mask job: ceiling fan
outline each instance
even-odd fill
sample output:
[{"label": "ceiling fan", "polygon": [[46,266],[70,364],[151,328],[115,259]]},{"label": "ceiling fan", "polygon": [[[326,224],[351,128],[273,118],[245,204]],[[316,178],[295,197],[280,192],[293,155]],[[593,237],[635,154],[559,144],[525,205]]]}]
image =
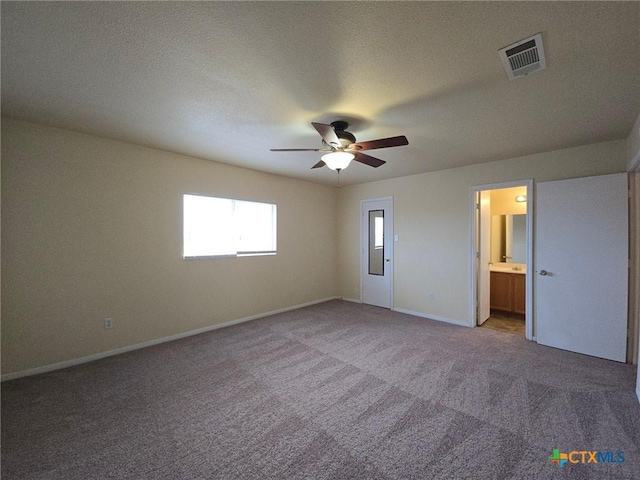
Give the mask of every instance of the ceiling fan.
[{"label": "ceiling fan", "polygon": [[334,121],[329,125],[311,122],[312,126],[316,129],[322,138],[322,148],[314,149],[269,149],[273,151],[310,151],[327,152],[311,169],[326,166],[333,170],[339,171],[347,167],[352,160],[377,168],[387,162],[363,153],[361,151],[408,145],[408,139],[404,136],[399,136],[362,142],[356,142],[355,136],[347,131],[348,123],[344,121]]}]

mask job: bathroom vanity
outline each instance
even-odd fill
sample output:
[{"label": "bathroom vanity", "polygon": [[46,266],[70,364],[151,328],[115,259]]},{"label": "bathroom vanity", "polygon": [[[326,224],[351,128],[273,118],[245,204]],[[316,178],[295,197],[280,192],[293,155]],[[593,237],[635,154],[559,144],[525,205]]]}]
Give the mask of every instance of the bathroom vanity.
[{"label": "bathroom vanity", "polygon": [[501,311],[521,314],[525,314],[526,284],[526,270],[518,267],[508,267],[490,267],[490,308]]}]

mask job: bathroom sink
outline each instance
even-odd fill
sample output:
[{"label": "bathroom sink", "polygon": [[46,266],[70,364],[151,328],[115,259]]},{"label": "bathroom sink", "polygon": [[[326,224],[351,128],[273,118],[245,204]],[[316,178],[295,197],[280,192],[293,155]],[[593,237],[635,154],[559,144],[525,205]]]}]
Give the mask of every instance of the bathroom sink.
[{"label": "bathroom sink", "polygon": [[509,273],[526,274],[526,267],[514,266],[502,266],[490,265],[490,271],[497,272]]}]

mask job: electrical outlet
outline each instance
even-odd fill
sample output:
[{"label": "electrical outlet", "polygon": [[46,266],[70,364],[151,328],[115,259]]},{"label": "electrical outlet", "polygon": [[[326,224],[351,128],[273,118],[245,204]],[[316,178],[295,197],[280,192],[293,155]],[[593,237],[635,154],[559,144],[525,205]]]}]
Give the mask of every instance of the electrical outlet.
[{"label": "electrical outlet", "polygon": [[428,295],[428,300],[430,301],[434,301],[435,297],[433,292],[429,292]]},{"label": "electrical outlet", "polygon": [[105,319],[104,320],[104,328],[105,330],[114,328],[114,322],[113,318],[107,318]]}]

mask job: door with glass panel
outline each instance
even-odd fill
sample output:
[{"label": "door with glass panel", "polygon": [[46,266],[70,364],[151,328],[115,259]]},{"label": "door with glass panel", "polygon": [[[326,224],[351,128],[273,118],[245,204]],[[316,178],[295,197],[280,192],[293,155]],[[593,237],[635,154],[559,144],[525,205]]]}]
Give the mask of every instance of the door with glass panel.
[{"label": "door with glass panel", "polygon": [[361,208],[362,235],[361,244],[361,298],[363,303],[388,308],[392,307],[393,252],[393,202],[391,197],[361,201]]}]

